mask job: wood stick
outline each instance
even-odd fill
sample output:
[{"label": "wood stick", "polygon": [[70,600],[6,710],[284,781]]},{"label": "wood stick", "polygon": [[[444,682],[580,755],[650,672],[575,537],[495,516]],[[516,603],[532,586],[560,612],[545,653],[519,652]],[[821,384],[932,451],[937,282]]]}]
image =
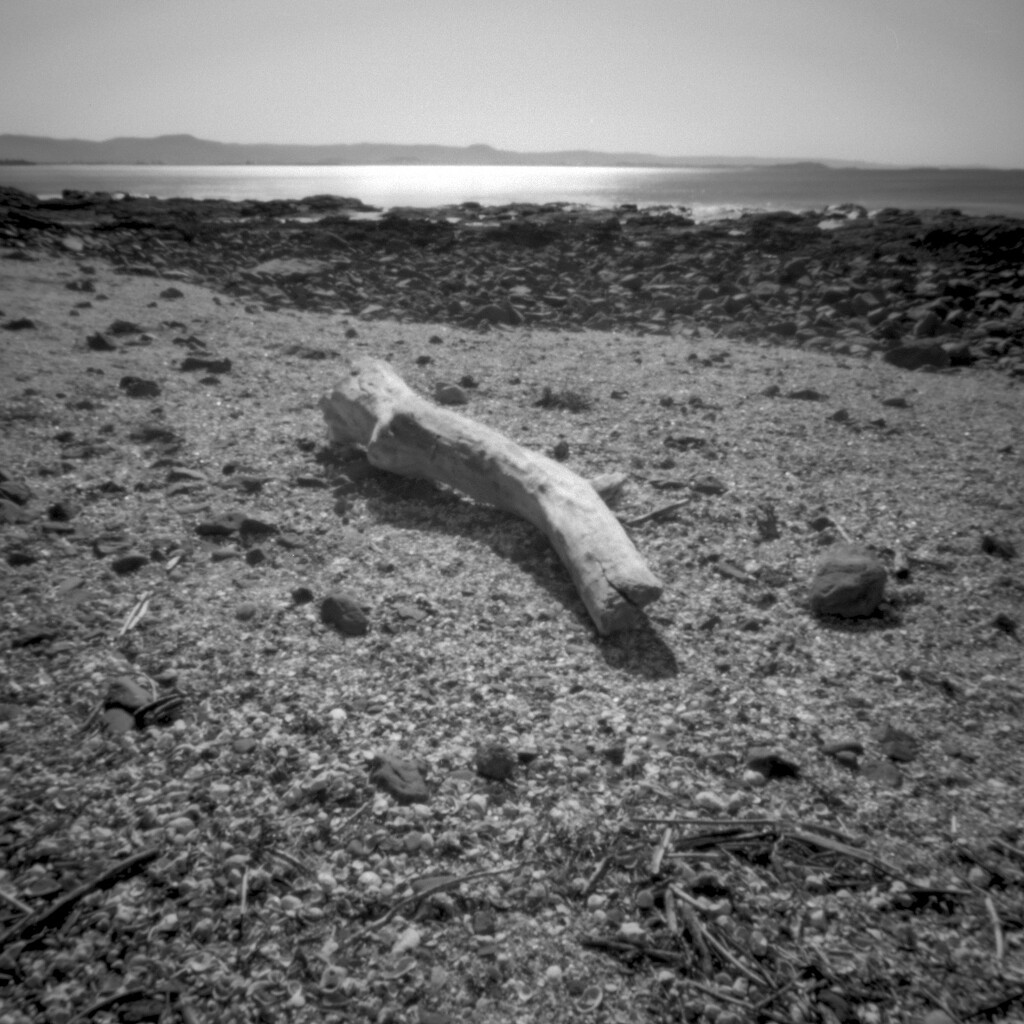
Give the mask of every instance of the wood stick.
[{"label": "wood stick", "polygon": [[28,918],[11,927],[0,939],[0,947],[19,939],[31,939],[43,931],[60,927],[83,898],[93,892],[109,889],[119,882],[137,874],[160,856],[162,850],[151,848],[125,858],[93,879],[53,902],[39,913]]},{"label": "wood stick", "polygon": [[601,636],[631,628],[641,621],[640,610],[660,596],[664,587],[642,559],[620,523],[589,482],[552,459],[519,446],[494,429],[437,406],[414,393],[387,363],[362,357],[352,362],[337,389],[319,401],[332,441],[362,444],[372,465],[403,476],[440,481],[476,500],[516,514],[532,523],[546,535],[568,571]]}]

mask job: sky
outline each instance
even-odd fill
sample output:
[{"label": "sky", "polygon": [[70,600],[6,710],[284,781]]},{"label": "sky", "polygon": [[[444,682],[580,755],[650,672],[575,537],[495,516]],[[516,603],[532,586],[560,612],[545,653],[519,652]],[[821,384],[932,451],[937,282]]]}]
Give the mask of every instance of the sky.
[{"label": "sky", "polygon": [[0,132],[88,139],[185,133],[222,142],[483,144],[526,152],[578,149],[655,154],[853,160],[906,165],[977,165],[1024,168],[1024,0],[0,0]]}]

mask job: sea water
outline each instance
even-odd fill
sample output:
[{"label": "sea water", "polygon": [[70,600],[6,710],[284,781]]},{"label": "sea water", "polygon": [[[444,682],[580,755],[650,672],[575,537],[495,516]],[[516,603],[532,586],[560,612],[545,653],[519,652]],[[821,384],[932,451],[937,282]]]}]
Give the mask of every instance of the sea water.
[{"label": "sea water", "polygon": [[905,209],[954,208],[966,214],[999,214],[1024,218],[1024,171],[959,169],[833,169],[815,163],[760,167],[665,168],[643,167],[493,166],[174,166],[152,165],[0,165],[0,185],[10,185],[41,196],[59,196],[63,190],[122,192],[143,196],[241,200],[297,199],[318,193],[356,198],[377,208],[424,207],[473,202],[489,205],[566,202],[605,207],[623,205],[685,207],[701,220],[749,209],[784,210],[820,210],[830,205],[852,203],[871,209],[894,207]]}]

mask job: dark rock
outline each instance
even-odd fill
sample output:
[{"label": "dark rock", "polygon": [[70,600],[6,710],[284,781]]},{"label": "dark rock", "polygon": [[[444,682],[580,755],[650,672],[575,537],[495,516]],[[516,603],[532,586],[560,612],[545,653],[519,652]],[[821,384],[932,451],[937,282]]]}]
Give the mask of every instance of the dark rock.
[{"label": "dark rock", "polygon": [[196,526],[196,533],[201,536],[210,537],[226,537],[238,532],[242,524],[248,517],[240,513],[226,513],[209,520],[202,522]]},{"label": "dark rock", "polygon": [[562,439],[552,448],[552,457],[559,462],[567,460],[570,454],[570,447],[567,441]]},{"label": "dark rock", "polygon": [[86,342],[88,349],[95,351],[107,352],[116,351],[117,346],[101,333],[97,332],[87,337]]},{"label": "dark rock", "polygon": [[811,401],[820,401],[825,400],[827,396],[812,388],[805,388],[792,391],[786,394],[787,399]]},{"label": "dark rock", "polygon": [[950,355],[940,344],[929,343],[908,344],[896,347],[885,352],[882,357],[884,361],[892,365],[903,369],[912,370],[928,367],[939,369],[949,367],[951,363]]},{"label": "dark rock", "polygon": [[171,286],[160,292],[160,298],[168,300],[180,299],[184,297],[184,293],[178,288]]},{"label": "dark rock", "polygon": [[113,571],[119,575],[126,575],[136,571],[149,563],[150,559],[146,556],[138,552],[129,552],[120,556],[111,562],[110,566]]},{"label": "dark rock", "polygon": [[[1018,553],[1015,545],[1007,539],[986,534],[981,537],[981,549],[983,553],[995,555],[1001,558],[1008,560],[1016,558]],[[2,484],[0,485],[0,494],[3,490]]]},{"label": "dark rock", "polygon": [[1016,638],[1019,630],[1019,621],[1011,615],[1001,612],[995,615],[992,620],[992,626],[996,629],[1000,631]]},{"label": "dark rock", "polygon": [[129,398],[150,398],[159,396],[161,392],[160,386],[154,381],[128,375],[121,378],[119,382],[119,387]]},{"label": "dark rock", "polygon": [[370,765],[370,781],[376,786],[393,796],[399,804],[405,805],[429,802],[429,793],[425,779],[425,766],[420,762],[390,754],[380,754],[373,758]]},{"label": "dark rock", "polygon": [[818,564],[810,589],[809,603],[812,611],[820,615],[834,615],[848,618],[870,616],[876,611],[884,596],[886,573],[878,559],[865,547],[853,544],[837,544],[824,553]]},{"label": "dark rock", "polygon": [[180,365],[179,369],[184,372],[197,371],[202,371],[213,374],[222,374],[230,372],[233,364],[229,358],[219,358],[191,355],[185,358]]},{"label": "dark rock", "polygon": [[238,525],[239,538],[243,544],[247,545],[258,539],[265,538],[275,535],[278,531],[277,525],[250,517],[244,517]]},{"label": "dark rock", "polygon": [[34,321],[25,317],[8,320],[3,326],[5,330],[12,331],[35,329],[36,325]]},{"label": "dark rock", "polygon": [[11,638],[11,648],[18,648],[32,647],[45,644],[59,636],[59,632],[56,628],[41,624],[32,624],[23,628]]},{"label": "dark rock", "polygon": [[749,750],[747,756],[745,764],[746,768],[757,772],[769,779],[788,778],[800,777],[800,765],[770,747],[754,747]]},{"label": "dark rock", "polygon": [[696,493],[711,496],[716,496],[724,494],[728,491],[728,485],[718,478],[710,475],[702,475],[693,478],[690,482],[690,488]]},{"label": "dark rock", "polygon": [[321,604],[320,615],[322,622],[331,626],[344,635],[351,636],[362,636],[368,632],[369,620],[361,602],[352,595],[344,592],[335,592],[324,599]]},{"label": "dark rock", "polygon": [[116,336],[122,335],[142,333],[144,328],[133,322],[116,318],[108,327],[107,332]]},{"label": "dark rock", "polygon": [[57,502],[50,506],[47,511],[48,516],[52,521],[61,522],[67,522],[74,518],[80,513],[81,509],[79,505],[73,501],[66,500]]},{"label": "dark rock", "polygon": [[515,772],[517,760],[514,752],[505,744],[498,742],[491,742],[479,746],[474,753],[474,767],[478,774],[493,781],[503,782],[511,779]]},{"label": "dark rock", "polygon": [[293,589],[290,596],[294,604],[298,605],[302,605],[310,603],[314,600],[314,592],[308,587],[304,586],[300,586]]}]

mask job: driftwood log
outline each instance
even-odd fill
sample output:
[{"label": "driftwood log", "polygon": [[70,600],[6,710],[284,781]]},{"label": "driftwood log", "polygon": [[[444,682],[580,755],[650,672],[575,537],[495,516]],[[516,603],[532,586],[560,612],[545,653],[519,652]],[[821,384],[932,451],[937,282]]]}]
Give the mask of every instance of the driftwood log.
[{"label": "driftwood log", "polygon": [[361,444],[373,466],[404,476],[439,481],[479,501],[509,511],[529,521],[546,535],[568,571],[600,634],[607,635],[630,628],[641,620],[640,609],[661,596],[663,585],[645,564],[620,523],[591,484],[556,461],[517,445],[499,432],[469,418],[437,406],[417,395],[386,363],[363,357],[352,362],[340,384],[320,401],[332,442]]}]

